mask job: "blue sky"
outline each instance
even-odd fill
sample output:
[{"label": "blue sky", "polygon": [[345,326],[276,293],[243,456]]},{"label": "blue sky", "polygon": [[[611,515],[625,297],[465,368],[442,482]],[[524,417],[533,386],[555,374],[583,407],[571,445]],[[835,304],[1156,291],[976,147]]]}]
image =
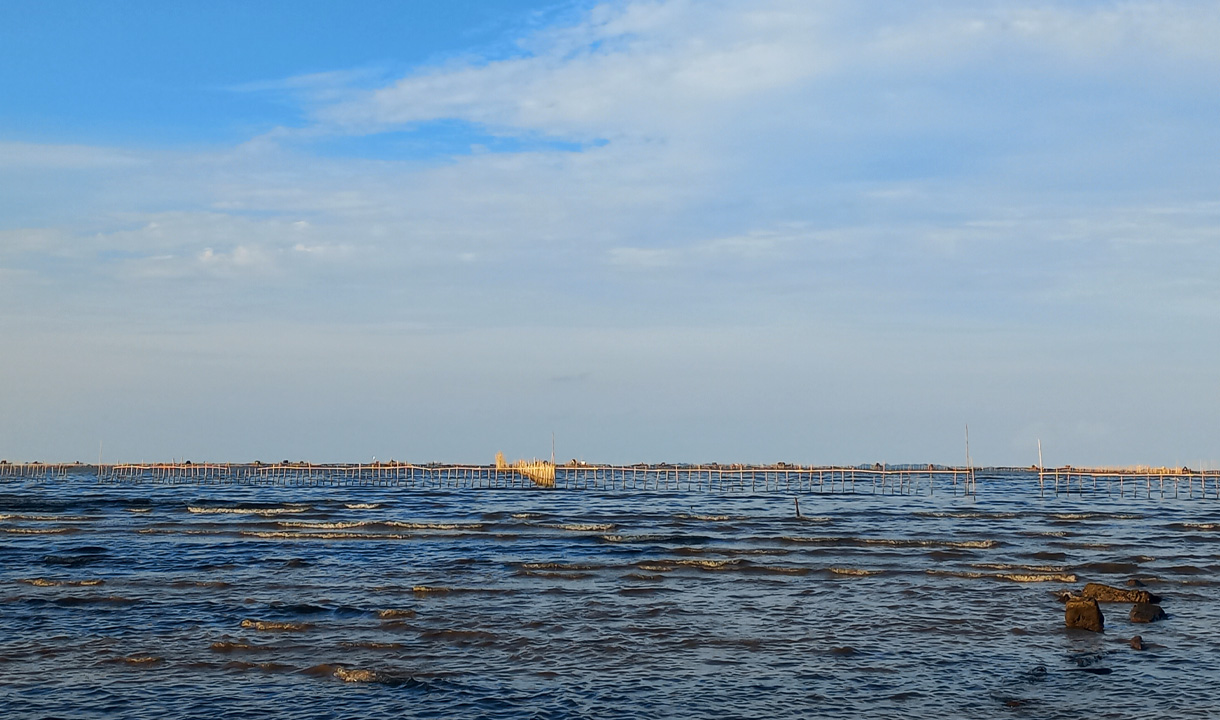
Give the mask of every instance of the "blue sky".
[{"label": "blue sky", "polygon": [[0,405],[0,458],[89,460],[102,441],[110,458],[488,460],[493,454],[544,455],[555,432],[560,456],[599,461],[958,462],[967,421],[978,463],[1032,464],[1040,438],[1049,464],[1217,464],[1220,234],[1220,8],[1208,1],[1030,2],[761,1],[522,2],[0,3]]}]

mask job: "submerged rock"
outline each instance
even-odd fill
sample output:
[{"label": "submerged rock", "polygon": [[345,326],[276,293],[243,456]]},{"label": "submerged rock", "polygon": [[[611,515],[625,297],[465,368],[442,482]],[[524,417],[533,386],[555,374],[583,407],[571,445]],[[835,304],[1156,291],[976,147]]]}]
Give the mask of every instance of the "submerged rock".
[{"label": "submerged rock", "polygon": [[1141,636],[1137,635],[1131,638],[1130,643],[1131,648],[1135,650],[1140,651],[1144,650],[1144,645]]},{"label": "submerged rock", "polygon": [[1132,606],[1130,613],[1130,621],[1134,623],[1149,623],[1165,619],[1167,617],[1162,608],[1158,604],[1144,603],[1137,603]]},{"label": "submerged rock", "polygon": [[1145,590],[1122,589],[1098,583],[1088,583],[1082,591],[1082,597],[1089,599],[1093,599],[1099,602],[1116,603],[1126,602],[1131,603],[1149,603],[1154,604],[1160,601],[1159,597]]},{"label": "submerged rock", "polygon": [[1065,625],[1070,628],[1074,628],[1097,632],[1102,632],[1104,628],[1104,617],[1096,599],[1072,597],[1067,600],[1065,610]]}]

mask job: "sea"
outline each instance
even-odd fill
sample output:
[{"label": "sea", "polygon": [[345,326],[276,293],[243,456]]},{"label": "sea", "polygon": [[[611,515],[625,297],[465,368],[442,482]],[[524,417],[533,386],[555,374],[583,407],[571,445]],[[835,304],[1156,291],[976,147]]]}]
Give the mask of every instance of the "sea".
[{"label": "sea", "polygon": [[[103,484],[87,477],[0,480],[0,718],[758,718],[1203,718],[1220,716],[1220,500],[1207,496],[1047,492],[1029,471],[980,471],[973,495],[940,487],[915,494],[827,493],[346,487],[257,487],[141,483]],[[1058,594],[1094,581],[1124,587],[1133,579],[1161,597],[1167,620],[1134,625],[1124,604],[1106,604],[1104,633],[1067,629]]]}]

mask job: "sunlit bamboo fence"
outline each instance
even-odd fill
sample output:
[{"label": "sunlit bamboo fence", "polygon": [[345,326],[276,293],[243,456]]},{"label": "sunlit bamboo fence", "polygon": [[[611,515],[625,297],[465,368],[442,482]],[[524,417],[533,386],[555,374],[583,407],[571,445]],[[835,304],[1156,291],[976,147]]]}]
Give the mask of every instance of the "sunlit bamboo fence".
[{"label": "sunlit bamboo fence", "polygon": [[1074,468],[1069,466],[1058,468],[1039,468],[1037,472],[1040,493],[1044,496],[1048,494],[1085,495],[1104,494],[1108,496],[1159,498],[1199,497],[1220,499],[1220,470],[1194,470],[1183,468],[1137,466],[1129,468]]},{"label": "sunlit bamboo fence", "polygon": [[496,468],[497,472],[513,471],[522,475],[531,480],[540,487],[554,487],[556,479],[556,467],[554,463],[540,460],[519,460],[510,466],[506,461],[502,453],[498,452],[496,456]]},{"label": "sunlit bamboo fence", "polygon": [[414,488],[553,488],[558,490],[760,492],[914,495],[948,493],[972,496],[976,491],[976,471],[972,468],[929,466],[888,467],[879,465],[853,467],[778,465],[597,465],[578,463],[559,465],[541,460],[507,462],[499,455],[495,465],[455,465],[388,462],[366,464],[258,463],[131,463],[96,465],[74,464],[0,464],[0,479],[90,479],[102,484],[134,484],[138,483],[271,486],[380,486]]}]

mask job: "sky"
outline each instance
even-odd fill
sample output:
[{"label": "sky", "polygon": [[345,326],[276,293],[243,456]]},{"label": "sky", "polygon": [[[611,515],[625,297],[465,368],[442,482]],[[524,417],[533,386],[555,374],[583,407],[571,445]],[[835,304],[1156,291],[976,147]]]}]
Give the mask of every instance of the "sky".
[{"label": "sky", "polygon": [[1021,465],[1060,465],[1220,465],[1220,4],[1195,0],[927,0],[326,1],[0,0],[0,457],[15,461],[253,460],[490,462],[494,456],[549,456],[604,462],[964,463],[966,425],[974,464]]}]

